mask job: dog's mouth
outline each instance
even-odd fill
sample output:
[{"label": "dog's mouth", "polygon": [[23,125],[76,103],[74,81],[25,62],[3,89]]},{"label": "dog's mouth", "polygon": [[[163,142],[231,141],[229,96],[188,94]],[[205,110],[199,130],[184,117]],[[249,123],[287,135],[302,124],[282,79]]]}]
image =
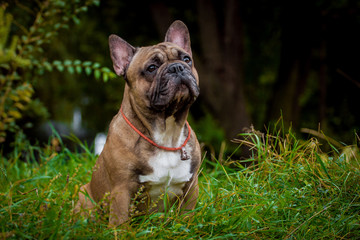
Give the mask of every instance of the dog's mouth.
[{"label": "dog's mouth", "polygon": [[152,108],[157,111],[175,112],[185,106],[191,105],[196,99],[198,96],[200,91],[195,77],[188,66],[180,63],[172,63],[158,73],[158,77],[154,81],[150,91],[150,103]]}]

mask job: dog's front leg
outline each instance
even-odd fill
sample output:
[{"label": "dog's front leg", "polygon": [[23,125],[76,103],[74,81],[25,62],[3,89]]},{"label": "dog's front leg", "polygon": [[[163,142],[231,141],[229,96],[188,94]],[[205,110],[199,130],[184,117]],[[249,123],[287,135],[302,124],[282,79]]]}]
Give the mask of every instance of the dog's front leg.
[{"label": "dog's front leg", "polygon": [[111,227],[115,227],[120,225],[127,221],[129,217],[130,196],[128,186],[125,185],[127,184],[119,184],[112,189],[110,197],[110,211],[109,224]]}]

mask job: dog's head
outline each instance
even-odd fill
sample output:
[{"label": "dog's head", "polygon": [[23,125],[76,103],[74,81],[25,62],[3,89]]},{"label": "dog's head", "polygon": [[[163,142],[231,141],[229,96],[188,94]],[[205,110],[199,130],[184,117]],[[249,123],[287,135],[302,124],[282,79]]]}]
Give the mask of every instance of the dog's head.
[{"label": "dog's head", "polygon": [[130,93],[138,106],[156,113],[165,113],[169,116],[181,111],[187,110],[199,95],[199,84],[198,75],[193,62],[188,29],[184,23],[180,21],[175,21],[169,28],[166,34],[164,42],[151,46],[135,48],[119,37],[113,34],[109,38],[110,52],[116,74],[124,77],[128,84]]}]

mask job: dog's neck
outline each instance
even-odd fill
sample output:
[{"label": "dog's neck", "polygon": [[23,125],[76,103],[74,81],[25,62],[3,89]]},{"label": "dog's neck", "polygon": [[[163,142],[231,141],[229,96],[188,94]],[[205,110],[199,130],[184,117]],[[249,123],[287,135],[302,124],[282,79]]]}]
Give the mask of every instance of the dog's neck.
[{"label": "dog's neck", "polygon": [[128,92],[129,90],[128,86],[126,85],[124,93],[122,107],[123,105],[123,111],[125,115],[138,130],[149,137],[159,145],[167,147],[179,147],[182,143],[186,137],[188,130],[185,130],[185,125],[188,113],[188,110],[187,110],[181,114],[182,118],[175,118],[175,116],[165,116],[165,114],[155,114],[150,111],[145,111],[138,107],[134,100]]},{"label": "dog's neck", "polygon": [[172,115],[165,120],[165,124],[163,124],[156,128],[159,130],[154,133],[154,140],[159,144],[163,146],[172,147],[176,147],[180,146],[186,137],[184,133],[184,124],[180,126]]}]

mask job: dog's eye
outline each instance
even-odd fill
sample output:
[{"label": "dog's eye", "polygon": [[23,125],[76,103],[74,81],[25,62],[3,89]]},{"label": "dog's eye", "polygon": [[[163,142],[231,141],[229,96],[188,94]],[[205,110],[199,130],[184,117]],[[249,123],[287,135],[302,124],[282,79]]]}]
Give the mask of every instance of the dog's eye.
[{"label": "dog's eye", "polygon": [[186,56],[183,58],[183,61],[189,64],[190,62],[191,64],[191,60],[190,57]]},{"label": "dog's eye", "polygon": [[157,66],[152,64],[153,65],[150,65],[147,69],[148,72],[154,72],[157,68]]}]

